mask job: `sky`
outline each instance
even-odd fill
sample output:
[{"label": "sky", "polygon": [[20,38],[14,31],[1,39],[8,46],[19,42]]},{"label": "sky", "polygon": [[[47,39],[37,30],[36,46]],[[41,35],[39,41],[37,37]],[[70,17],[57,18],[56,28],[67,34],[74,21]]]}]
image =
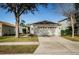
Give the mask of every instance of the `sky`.
[{"label": "sky", "polygon": [[[51,6],[49,3],[48,7],[49,8],[47,8],[40,6],[38,7],[38,11],[34,11],[36,12],[34,14],[30,13],[21,15],[20,19],[23,20],[25,20],[26,24],[30,24],[36,22],[42,21],[46,20],[54,22],[57,22],[66,18],[66,17],[62,15],[59,11],[59,8],[57,6],[53,5]],[[0,21],[8,22],[11,23],[15,23],[15,19],[14,14],[10,13],[9,13],[5,10],[0,8]]]}]

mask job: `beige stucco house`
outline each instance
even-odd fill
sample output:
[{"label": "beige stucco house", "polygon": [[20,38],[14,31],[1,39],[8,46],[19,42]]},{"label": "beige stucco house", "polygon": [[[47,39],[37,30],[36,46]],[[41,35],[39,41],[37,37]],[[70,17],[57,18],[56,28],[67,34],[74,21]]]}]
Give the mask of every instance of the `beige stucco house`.
[{"label": "beige stucco house", "polygon": [[10,35],[14,35],[15,33],[15,26],[12,24],[5,22],[0,21],[0,36]]},{"label": "beige stucco house", "polygon": [[[61,35],[60,31],[61,33],[60,29],[60,25],[57,23],[56,23],[49,21],[42,21],[38,22],[26,25],[25,27],[21,27],[20,25],[19,29],[20,27],[19,32],[19,33],[23,34],[23,31],[21,30],[25,29],[27,30],[25,30],[27,35],[27,33],[31,34],[34,34],[39,36],[43,36],[47,35],[52,36],[60,36]],[[5,22],[0,21],[0,36],[9,35],[11,35],[15,34],[15,26],[12,24]]]}]

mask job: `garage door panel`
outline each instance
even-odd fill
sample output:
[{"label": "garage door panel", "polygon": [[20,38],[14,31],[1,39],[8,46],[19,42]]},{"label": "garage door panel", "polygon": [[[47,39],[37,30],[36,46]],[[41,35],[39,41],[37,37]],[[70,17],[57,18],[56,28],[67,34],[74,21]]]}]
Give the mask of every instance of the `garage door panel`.
[{"label": "garage door panel", "polygon": [[54,29],[50,29],[46,28],[44,29],[38,29],[36,33],[38,35],[54,35],[54,31],[55,33]]}]

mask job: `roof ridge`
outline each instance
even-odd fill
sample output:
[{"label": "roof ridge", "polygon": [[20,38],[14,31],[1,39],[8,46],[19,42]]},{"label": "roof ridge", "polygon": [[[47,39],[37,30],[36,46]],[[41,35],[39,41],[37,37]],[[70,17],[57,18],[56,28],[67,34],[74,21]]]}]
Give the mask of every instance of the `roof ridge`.
[{"label": "roof ridge", "polygon": [[7,25],[14,26],[15,26],[15,25],[8,22],[0,21],[0,23]]},{"label": "roof ridge", "polygon": [[58,24],[56,23],[51,21],[45,20],[42,21],[33,23],[34,24],[42,24],[46,23],[51,24]]}]

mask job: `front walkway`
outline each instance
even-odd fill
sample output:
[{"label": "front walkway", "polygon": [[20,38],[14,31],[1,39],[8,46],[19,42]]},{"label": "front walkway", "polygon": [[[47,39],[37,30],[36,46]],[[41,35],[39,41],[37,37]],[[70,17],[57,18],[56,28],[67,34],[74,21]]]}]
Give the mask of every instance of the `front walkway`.
[{"label": "front walkway", "polygon": [[35,50],[34,54],[79,54],[79,42],[74,42],[60,37],[39,37],[39,40],[40,44],[36,51]]}]

